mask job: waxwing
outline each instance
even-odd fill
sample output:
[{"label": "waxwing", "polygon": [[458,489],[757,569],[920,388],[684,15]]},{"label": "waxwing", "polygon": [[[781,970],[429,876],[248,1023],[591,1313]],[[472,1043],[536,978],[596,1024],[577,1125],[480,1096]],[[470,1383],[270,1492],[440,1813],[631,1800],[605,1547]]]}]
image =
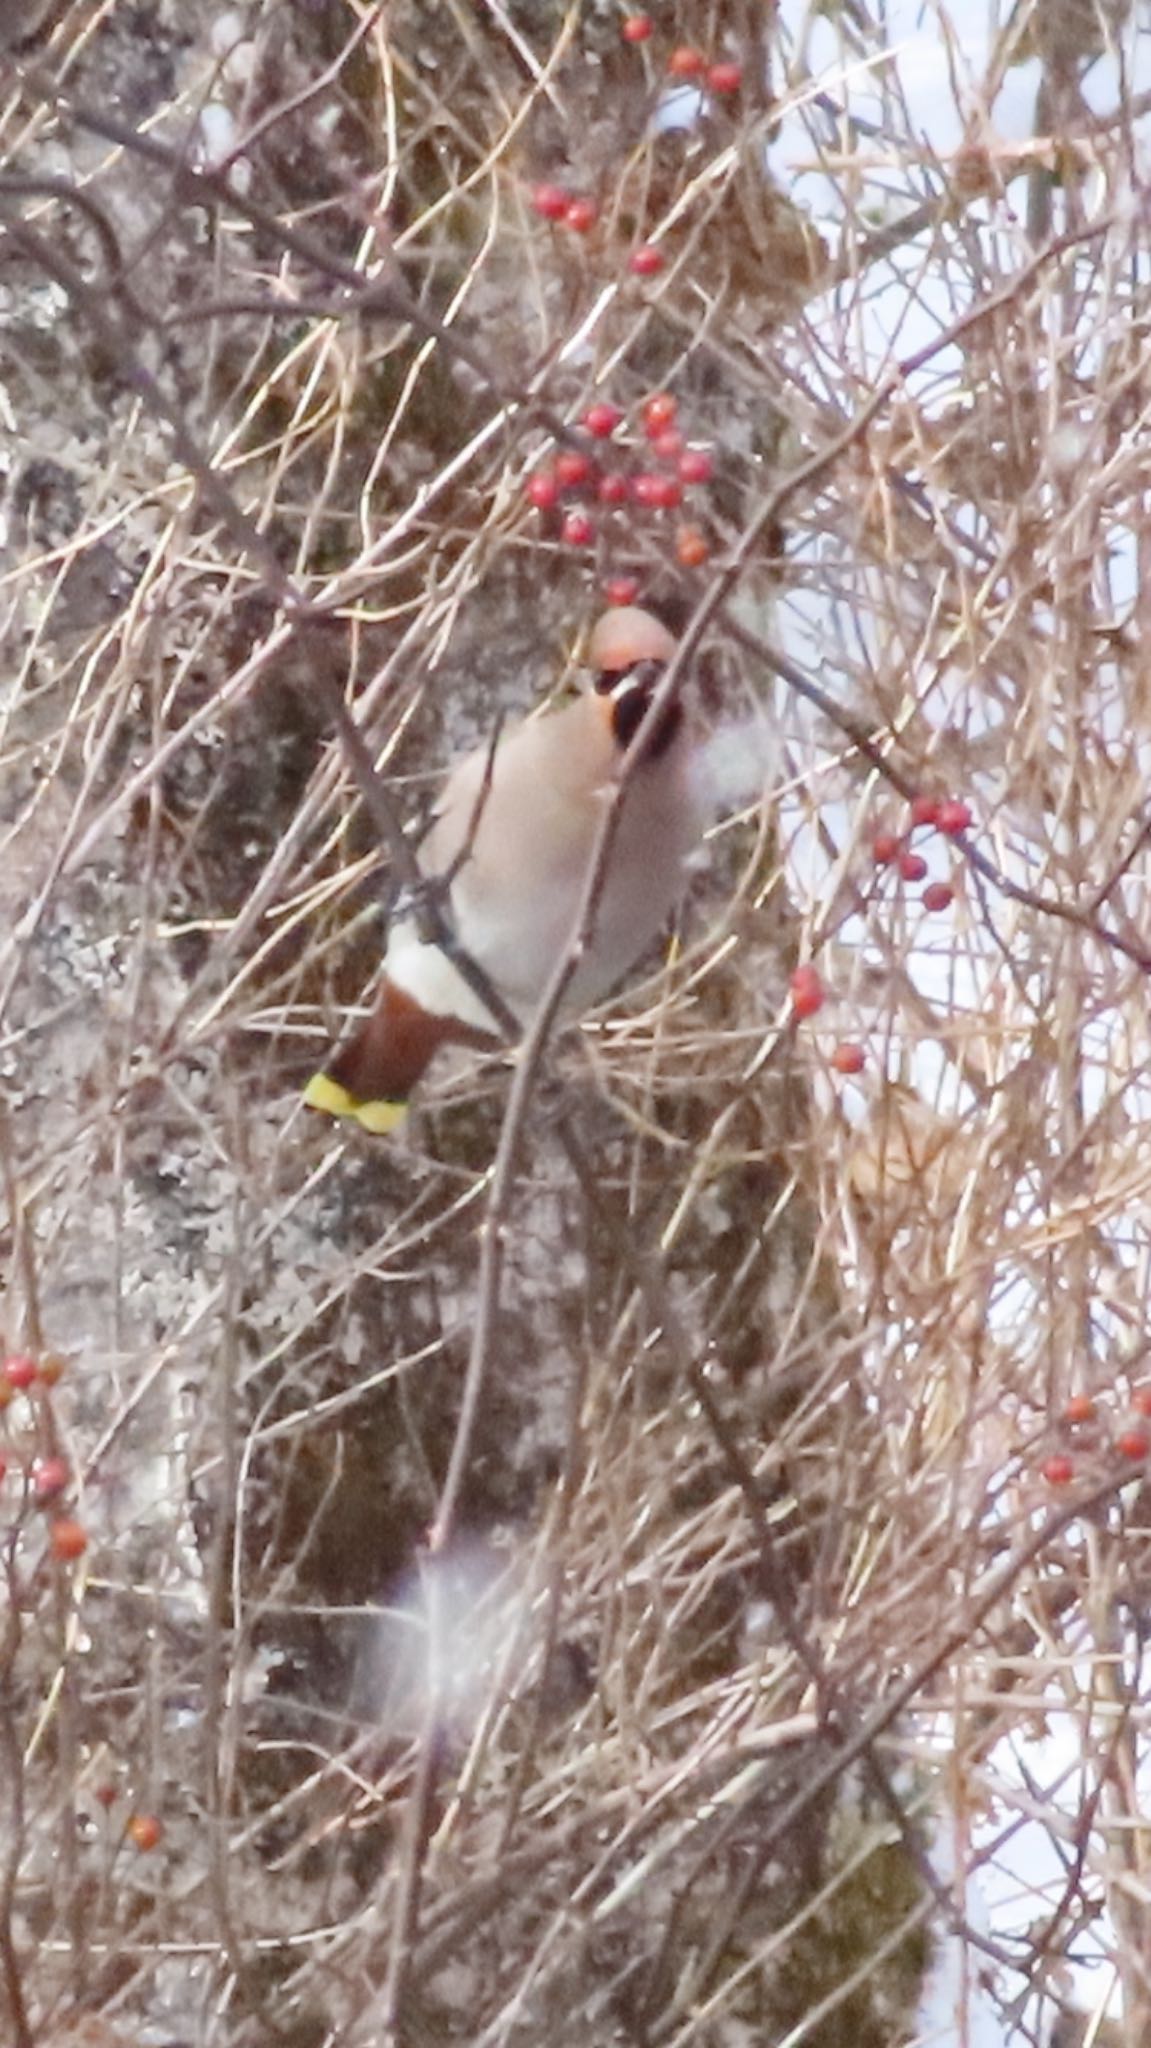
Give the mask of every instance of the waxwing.
[{"label": "waxwing", "polygon": [[[426,877],[449,877],[447,908],[456,939],[520,1023],[528,1024],[572,933],[603,814],[613,795],[620,761],[676,648],[672,634],[651,611],[623,606],[604,613],[590,637],[591,687],[559,711],[530,717],[462,760],[448,776],[418,856]],[[574,1016],[608,992],[648,948],[683,890],[687,860],[698,843],[706,820],[694,736],[681,702],[670,705],[627,782],[590,945],[568,984],[563,1015]],[[444,1043],[491,1044],[500,1034],[490,1012],[444,950],[423,938],[409,913],[394,920],[388,936],[382,981],[371,1015],[309,1083],[303,1100],[313,1108],[354,1119],[371,1132],[389,1132],[402,1120],[408,1095]]]}]

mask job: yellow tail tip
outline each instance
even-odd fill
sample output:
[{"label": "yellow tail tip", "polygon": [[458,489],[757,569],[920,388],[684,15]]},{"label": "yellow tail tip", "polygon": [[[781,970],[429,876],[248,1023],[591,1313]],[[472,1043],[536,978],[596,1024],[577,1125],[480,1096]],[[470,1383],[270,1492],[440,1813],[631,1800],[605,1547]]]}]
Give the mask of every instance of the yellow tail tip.
[{"label": "yellow tail tip", "polygon": [[352,1120],[373,1135],[388,1135],[399,1127],[407,1113],[407,1103],[391,1100],[361,1100],[327,1074],[320,1072],[313,1076],[303,1093],[304,1105],[334,1117]]}]

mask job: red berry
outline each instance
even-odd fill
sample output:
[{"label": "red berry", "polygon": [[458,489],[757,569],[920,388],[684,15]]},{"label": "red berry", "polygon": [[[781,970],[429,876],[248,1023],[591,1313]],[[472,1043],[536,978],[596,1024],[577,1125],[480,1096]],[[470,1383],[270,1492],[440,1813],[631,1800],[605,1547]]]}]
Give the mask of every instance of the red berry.
[{"label": "red berry", "polygon": [[814,965],[806,964],[796,968],[790,978],[791,1003],[794,1015],[798,1018],[808,1018],[815,1015],[821,1008],[825,1000],[825,993],[820,975]]},{"label": "red berry", "polygon": [[145,1853],[149,1852],[157,1846],[162,1838],[163,1831],[161,1822],[153,1815],[145,1813],[132,1814],[127,1823],[125,1832],[136,1848]]},{"label": "red berry", "polygon": [[933,827],[938,824],[940,811],[940,800],[936,797],[920,795],[911,801],[910,812],[912,826]]},{"label": "red berry", "polygon": [[652,479],[653,488],[650,503],[661,509],[674,509],[681,504],[683,497],[683,486],[676,477],[657,476]]},{"label": "red berry", "polygon": [[559,500],[560,488],[556,476],[551,470],[538,472],[529,479],[526,489],[526,495],[533,506],[540,510],[548,510],[554,507]]},{"label": "red berry", "polygon": [[644,432],[649,440],[655,440],[674,423],[678,412],[678,400],[669,392],[656,392],[646,400],[642,409]]},{"label": "red berry", "polygon": [[63,1517],[52,1522],[49,1537],[50,1546],[53,1554],[60,1561],[74,1561],[84,1554],[88,1546],[88,1536],[81,1523],[71,1518]]},{"label": "red berry", "polygon": [[631,495],[637,504],[650,508],[658,506],[661,478],[649,472],[641,472],[632,478],[630,485]]},{"label": "red berry", "polygon": [[569,201],[565,209],[563,218],[569,228],[578,233],[586,233],[594,226],[598,218],[598,209],[594,201],[586,197],[578,197]]},{"label": "red berry", "polygon": [[863,1070],[866,1058],[864,1048],[857,1043],[845,1042],[836,1047],[831,1056],[831,1065],[836,1072],[847,1076],[856,1075]]},{"label": "red berry", "polygon": [[1063,1410],[1063,1419],[1067,1424],[1076,1425],[1086,1423],[1095,1418],[1096,1406],[1092,1397],[1086,1394],[1078,1394],[1068,1398]]},{"label": "red berry", "polygon": [[569,206],[569,195],[556,185],[544,182],[534,187],[531,196],[531,203],[535,211],[542,217],[553,221],[563,218]]},{"label": "red berry", "polygon": [[676,537],[676,553],[678,561],[685,567],[693,568],[701,566],[709,558],[711,550],[708,540],[700,528],[692,526],[683,526],[678,529]]},{"label": "red berry", "polygon": [[1121,1456],[1132,1461],[1138,1461],[1146,1458],[1151,1448],[1151,1440],[1146,1431],[1136,1428],[1126,1430],[1116,1439],[1116,1446]]},{"label": "red berry", "polygon": [[948,836],[955,836],[967,830],[972,825],[973,815],[969,806],[960,799],[947,799],[940,802],[936,824],[940,832]]},{"label": "red berry", "polygon": [[917,882],[924,879],[927,873],[927,864],[925,859],[918,854],[908,851],[900,853],[898,865],[901,878],[908,882]]},{"label": "red berry", "polygon": [[65,1491],[69,1483],[70,1473],[66,1460],[58,1456],[47,1456],[34,1460],[31,1469],[31,1480],[34,1497],[41,1504],[48,1503]]},{"label": "red berry", "polygon": [[594,540],[595,530],[593,523],[586,513],[579,511],[572,511],[565,517],[561,530],[561,537],[565,543],[576,546],[588,546]]},{"label": "red berry", "polygon": [[650,15],[643,13],[626,16],[621,25],[621,35],[624,40],[633,44],[639,44],[649,39],[653,31],[653,23]]},{"label": "red berry", "polygon": [[616,472],[601,477],[597,487],[597,496],[600,502],[606,505],[619,505],[627,502],[631,494],[627,478]]},{"label": "red berry", "polygon": [[690,46],[679,46],[672,51],[667,61],[667,70],[671,76],[682,79],[686,79],[699,76],[705,68],[703,56],[698,50]]},{"label": "red berry", "polygon": [[556,456],[555,475],[561,489],[577,488],[588,482],[593,474],[593,464],[590,457],[578,450],[564,449]]},{"label": "red berry", "polygon": [[95,1786],[92,1795],[98,1804],[106,1810],[114,1804],[117,1796],[117,1788],[112,1782],[104,1780]]},{"label": "red berry", "polygon": [[889,831],[881,831],[875,835],[872,844],[872,855],[876,865],[887,865],[896,861],[902,849],[902,842],[899,836]]},{"label": "red berry", "polygon": [[639,579],[634,576],[621,574],[608,579],[604,586],[604,596],[609,605],[626,607],[634,604],[639,594],[640,586]]},{"label": "red berry", "polygon": [[710,481],[714,473],[714,461],[711,452],[705,449],[687,448],[680,456],[678,466],[680,477],[686,484],[702,484]]},{"label": "red berry", "polygon": [[662,461],[677,461],[684,449],[683,437],[677,429],[672,427],[659,434],[652,442],[652,453]]},{"label": "red berry", "polygon": [[1138,1413],[1146,1417],[1151,1417],[1151,1387],[1143,1387],[1133,1391],[1131,1395],[1131,1407]]},{"label": "red berry", "polygon": [[8,1357],[4,1362],[3,1372],[11,1388],[18,1390],[24,1390],[33,1384],[37,1377],[37,1364],[31,1357],[23,1354],[16,1354]]},{"label": "red berry", "polygon": [[742,82],[742,66],[736,61],[721,61],[710,66],[707,72],[707,83],[713,93],[720,95],[733,94],[739,90]]},{"label": "red berry", "polygon": [[1071,1482],[1074,1476],[1074,1462],[1068,1455],[1056,1453],[1049,1456],[1044,1460],[1041,1468],[1042,1476],[1050,1485],[1063,1486]]},{"label": "red berry", "polygon": [[633,274],[643,277],[657,275],[665,266],[665,258],[661,250],[653,244],[646,243],[638,246],[631,254],[629,261],[629,268]]},{"label": "red berry", "polygon": [[940,912],[949,907],[954,899],[954,890],[949,883],[940,881],[929,884],[923,893],[922,902],[925,909],[930,912]]},{"label": "red berry", "polygon": [[621,422],[622,414],[619,408],[606,401],[598,401],[589,407],[584,416],[583,425],[595,438],[606,439],[612,435]]}]

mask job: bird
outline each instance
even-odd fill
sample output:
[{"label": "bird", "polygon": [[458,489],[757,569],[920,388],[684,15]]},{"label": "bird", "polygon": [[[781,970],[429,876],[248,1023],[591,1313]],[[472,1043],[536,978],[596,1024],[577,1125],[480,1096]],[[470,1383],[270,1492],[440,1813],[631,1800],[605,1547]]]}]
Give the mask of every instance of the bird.
[{"label": "bird", "polygon": [[[423,879],[440,890],[454,945],[448,949],[430,939],[413,907],[400,911],[389,928],[380,983],[370,1015],[335,1051],[303,1091],[306,1105],[380,1135],[394,1132],[406,1114],[410,1095],[441,1048],[450,1043],[491,1046],[506,1035],[451,953],[461,948],[520,1029],[528,1025],[571,937],[604,814],[615,796],[621,761],[640,727],[678,642],[657,611],[635,604],[609,608],[595,624],[588,647],[592,684],[561,709],[529,716],[461,760],[447,777],[416,859]],[[561,1014],[571,1018],[610,992],[652,943],[684,890],[689,864],[708,822],[705,781],[696,771],[698,747],[694,726],[678,693],[659,715],[627,779],[588,946],[572,972]]]}]

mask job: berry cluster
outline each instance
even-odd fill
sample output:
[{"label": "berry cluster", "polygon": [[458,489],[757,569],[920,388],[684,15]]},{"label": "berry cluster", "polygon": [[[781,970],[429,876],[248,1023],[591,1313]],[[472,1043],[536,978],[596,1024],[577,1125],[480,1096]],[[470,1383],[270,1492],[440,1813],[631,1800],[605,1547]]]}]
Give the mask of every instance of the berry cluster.
[{"label": "berry cluster", "polygon": [[[872,857],[877,867],[894,867],[901,882],[916,883],[925,879],[928,871],[927,860],[910,845],[911,834],[918,829],[933,831],[952,841],[965,834],[973,822],[971,808],[961,798],[920,795],[910,801],[907,824],[903,830],[883,829],[875,834],[871,847]],[[954,888],[950,882],[938,881],[929,884],[920,899],[925,910],[937,912],[947,909],[954,899]]]},{"label": "berry cluster", "polygon": [[[157,1815],[144,1811],[132,1811],[126,1818],[123,1828],[123,1837],[142,1853],[149,1853],[157,1847],[163,1838],[163,1826]],[[92,1788],[91,1795],[97,1804],[107,1812],[116,1805],[119,1795],[117,1786],[109,1780],[101,1780]]]},{"label": "berry cluster", "polygon": [[[742,83],[742,67],[737,61],[724,59],[709,62],[705,54],[693,46],[681,45],[672,49],[666,60],[667,75],[678,81],[700,81],[716,97],[728,97],[739,91]],[[620,27],[623,41],[636,45],[649,41],[654,33],[655,23],[647,12],[626,15]]]},{"label": "berry cluster", "polygon": [[[826,1002],[827,991],[817,968],[812,963],[803,963],[792,972],[789,982],[791,1014],[796,1021],[806,1021],[818,1014]],[[863,1046],[853,1041],[845,1041],[837,1045],[830,1056],[830,1065],[835,1072],[848,1077],[858,1075],[867,1063]]]},{"label": "berry cluster", "polygon": [[1100,1410],[1100,1405],[1093,1396],[1081,1393],[1068,1398],[1059,1421],[1068,1447],[1050,1453],[1041,1463],[1041,1475],[1052,1487],[1063,1487],[1072,1483],[1082,1468],[1084,1452],[1092,1454],[1093,1464],[1100,1451],[1108,1451],[1126,1464],[1141,1464],[1151,1455],[1151,1384],[1131,1389],[1126,1399],[1126,1411],[1117,1424]]},{"label": "berry cluster", "polygon": [[[914,883],[924,880],[929,869],[926,860],[910,843],[912,834],[920,829],[934,832],[951,841],[961,838],[973,824],[973,814],[967,803],[954,797],[922,795],[910,800],[906,824],[901,831],[885,828],[875,833],[871,846],[872,857],[877,867],[894,867],[901,882]],[[790,978],[791,1013],[798,1022],[816,1016],[826,1002],[826,991],[816,966],[809,963],[796,968]],[[845,1076],[859,1075],[867,1062],[863,1047],[856,1042],[843,1042],[829,1056],[833,1071]],[[937,881],[925,887],[921,900],[924,909],[934,912],[945,910],[955,898],[951,882]]]},{"label": "berry cluster", "polygon": [[[558,537],[570,546],[589,547],[597,537],[597,519],[592,506],[610,521],[638,508],[645,513],[679,510],[688,491],[711,483],[715,463],[710,449],[687,443],[677,423],[678,406],[673,394],[658,391],[645,401],[640,416],[642,439],[629,442],[618,436],[625,417],[617,406],[601,399],[587,408],[580,423],[588,445],[565,448],[529,476],[525,488],[529,503],[544,515],[561,515]],[[683,567],[700,567],[709,557],[710,545],[706,532],[696,523],[679,524],[674,539],[675,557]],[[643,466],[635,466],[642,451]]]},{"label": "berry cluster", "polygon": [[[23,1504],[50,1511],[48,1546],[53,1557],[66,1563],[82,1557],[88,1545],[88,1535],[81,1523],[60,1509],[71,1482],[71,1471],[65,1458],[53,1452],[19,1459],[18,1466],[24,1485]],[[17,1395],[25,1395],[29,1401],[45,1401],[65,1370],[63,1360],[52,1353],[37,1360],[26,1353],[12,1353],[0,1360],[0,1414],[9,1408]],[[0,1449],[0,1483],[7,1477],[9,1459]],[[52,1441],[51,1427],[45,1432]]]},{"label": "berry cluster", "polygon": [[[572,194],[557,184],[545,181],[534,186],[531,193],[531,206],[539,216],[555,224],[561,224],[577,234],[588,234],[595,226],[599,217],[596,201],[584,194]],[[666,256],[656,243],[643,242],[630,252],[627,268],[638,277],[651,277],[659,274],[666,266]]]},{"label": "berry cluster", "polygon": [[[671,49],[666,61],[667,76],[678,83],[697,82],[717,99],[728,98],[738,93],[743,81],[742,65],[734,59],[710,60],[694,46],[681,45]],[[542,219],[580,235],[588,235],[598,224],[599,209],[595,200],[586,193],[572,192],[554,181],[541,181],[532,188],[530,199],[533,210]],[[628,269],[639,278],[657,277],[666,267],[667,257],[657,242],[642,241],[628,254]],[[620,30],[624,41],[637,46],[650,40],[654,32],[653,18],[644,12],[625,16]]]},{"label": "berry cluster", "polygon": [[[596,226],[599,216],[597,203],[585,194],[572,194],[555,183],[543,182],[532,187],[531,204],[538,215],[554,224],[562,224],[574,233],[587,234]],[[628,260],[628,269],[637,277],[651,277],[659,274],[666,266],[666,257],[658,244],[644,241],[631,251]]]},{"label": "berry cluster", "polygon": [[585,195],[571,194],[557,184],[543,181],[534,187],[531,194],[531,203],[534,210],[541,218],[557,224],[562,223],[574,232],[586,235],[598,221],[598,209],[594,200]]}]

